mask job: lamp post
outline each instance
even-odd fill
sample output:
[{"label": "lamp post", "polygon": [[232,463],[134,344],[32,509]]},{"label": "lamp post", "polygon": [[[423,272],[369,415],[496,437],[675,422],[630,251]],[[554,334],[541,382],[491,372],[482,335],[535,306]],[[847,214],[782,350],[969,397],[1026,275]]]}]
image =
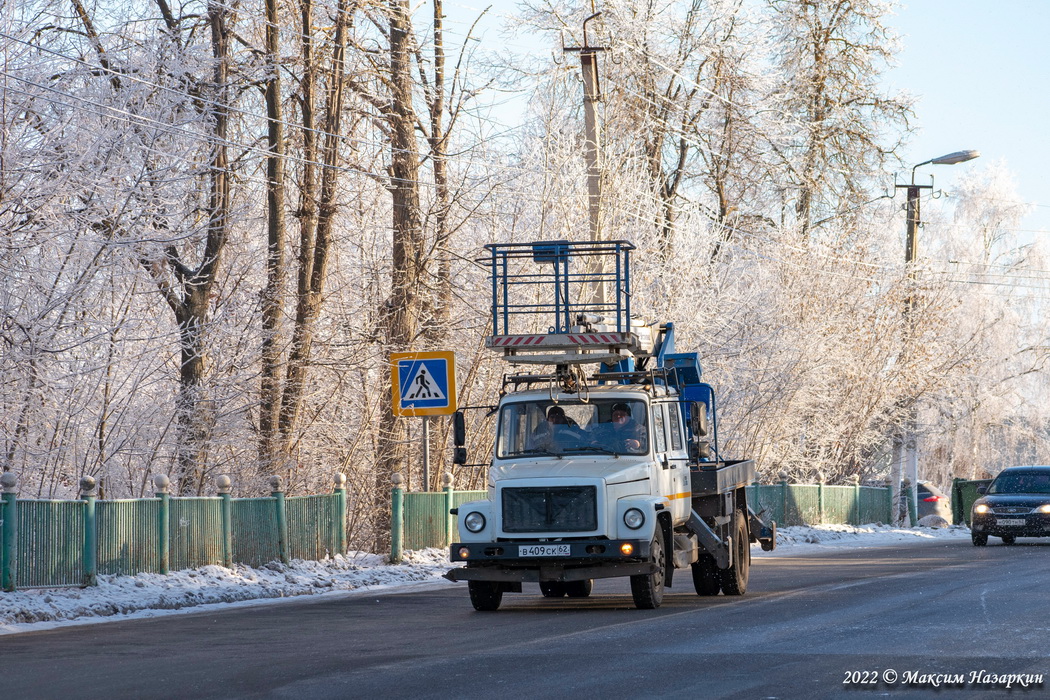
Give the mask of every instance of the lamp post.
[{"label": "lamp post", "polygon": [[[921,222],[920,207],[921,190],[934,188],[932,184],[922,185],[915,184],[915,172],[917,168],[926,165],[952,165],[978,158],[981,154],[976,150],[964,150],[951,153],[913,165],[910,183],[905,185],[895,185],[896,189],[907,188],[907,221],[905,255],[907,274],[911,280],[914,276],[913,263],[917,257],[917,233]],[[908,408],[903,429],[894,439],[892,461],[892,481],[894,492],[894,518],[898,517],[899,490],[904,461],[907,465],[908,478],[912,486],[908,498],[912,500],[915,507],[913,512],[917,512],[917,456],[915,426],[915,411],[913,406]],[[906,338],[904,342],[906,350],[912,339],[912,311],[914,304],[914,298],[910,289],[904,308]]]}]

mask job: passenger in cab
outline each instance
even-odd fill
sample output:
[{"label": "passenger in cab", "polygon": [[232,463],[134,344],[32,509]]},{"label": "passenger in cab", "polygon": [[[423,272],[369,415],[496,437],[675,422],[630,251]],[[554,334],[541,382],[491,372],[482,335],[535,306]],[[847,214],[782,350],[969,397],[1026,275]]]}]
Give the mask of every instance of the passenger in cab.
[{"label": "passenger in cab", "polygon": [[597,445],[608,448],[618,453],[639,453],[645,451],[647,447],[645,428],[635,420],[631,415],[630,407],[624,402],[613,404],[610,421],[598,424],[593,431],[593,437]]}]

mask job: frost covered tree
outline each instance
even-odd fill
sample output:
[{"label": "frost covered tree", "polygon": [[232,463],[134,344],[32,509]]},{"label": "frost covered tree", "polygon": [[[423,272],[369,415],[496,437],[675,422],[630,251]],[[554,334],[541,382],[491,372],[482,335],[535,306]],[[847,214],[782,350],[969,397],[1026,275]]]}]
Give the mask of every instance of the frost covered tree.
[{"label": "frost covered tree", "polygon": [[901,140],[906,134],[912,106],[906,97],[885,94],[878,79],[895,52],[896,39],[883,20],[894,4],[886,0],[768,0],[775,34],[774,60],[783,85],[772,96],[781,119],[779,134],[771,135],[770,144],[780,158],[785,188],[785,203],[791,203],[796,224],[805,232],[817,221],[867,201],[873,181],[892,164]]},{"label": "frost covered tree", "polygon": [[945,484],[952,477],[978,478],[1018,463],[1041,463],[1049,457],[1042,446],[1050,418],[1045,410],[1048,325],[1045,310],[1047,295],[1047,255],[1041,241],[1024,241],[1017,229],[1028,207],[1020,201],[1011,176],[1001,162],[961,178],[952,194],[952,218],[939,220],[927,227],[932,241],[928,274],[948,300],[949,324],[940,354],[949,357],[959,353],[957,362],[942,378],[923,405],[922,423],[927,435],[922,449],[924,473]]}]

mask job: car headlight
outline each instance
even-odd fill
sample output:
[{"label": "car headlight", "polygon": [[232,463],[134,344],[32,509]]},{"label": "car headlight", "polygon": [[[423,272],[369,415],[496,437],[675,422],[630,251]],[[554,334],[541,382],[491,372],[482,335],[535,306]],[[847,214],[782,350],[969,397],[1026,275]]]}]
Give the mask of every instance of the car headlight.
[{"label": "car headlight", "polygon": [[645,522],[645,516],[643,512],[636,508],[630,508],[624,513],[623,520],[625,524],[628,528],[636,530],[642,527]]},{"label": "car headlight", "polygon": [[1040,513],[1046,514],[1050,514],[1050,504],[1046,504],[1039,506],[1036,510]]},{"label": "car headlight", "polygon": [[974,513],[983,514],[989,512],[990,508],[985,504],[979,504],[974,506]]},{"label": "car headlight", "polygon": [[464,524],[467,530],[473,533],[477,533],[484,529],[486,522],[485,518],[480,512],[470,512],[464,519]]}]

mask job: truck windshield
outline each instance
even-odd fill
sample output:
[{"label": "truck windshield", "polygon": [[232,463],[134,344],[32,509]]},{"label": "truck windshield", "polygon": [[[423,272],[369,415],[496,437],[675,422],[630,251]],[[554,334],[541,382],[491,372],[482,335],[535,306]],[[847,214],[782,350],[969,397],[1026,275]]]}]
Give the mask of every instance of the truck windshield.
[{"label": "truck windshield", "polygon": [[501,408],[497,440],[497,458],[511,458],[555,454],[618,454],[645,455],[649,450],[647,411],[645,401],[624,399],[596,399],[586,403],[562,401],[557,403],[549,400],[507,403]]}]

